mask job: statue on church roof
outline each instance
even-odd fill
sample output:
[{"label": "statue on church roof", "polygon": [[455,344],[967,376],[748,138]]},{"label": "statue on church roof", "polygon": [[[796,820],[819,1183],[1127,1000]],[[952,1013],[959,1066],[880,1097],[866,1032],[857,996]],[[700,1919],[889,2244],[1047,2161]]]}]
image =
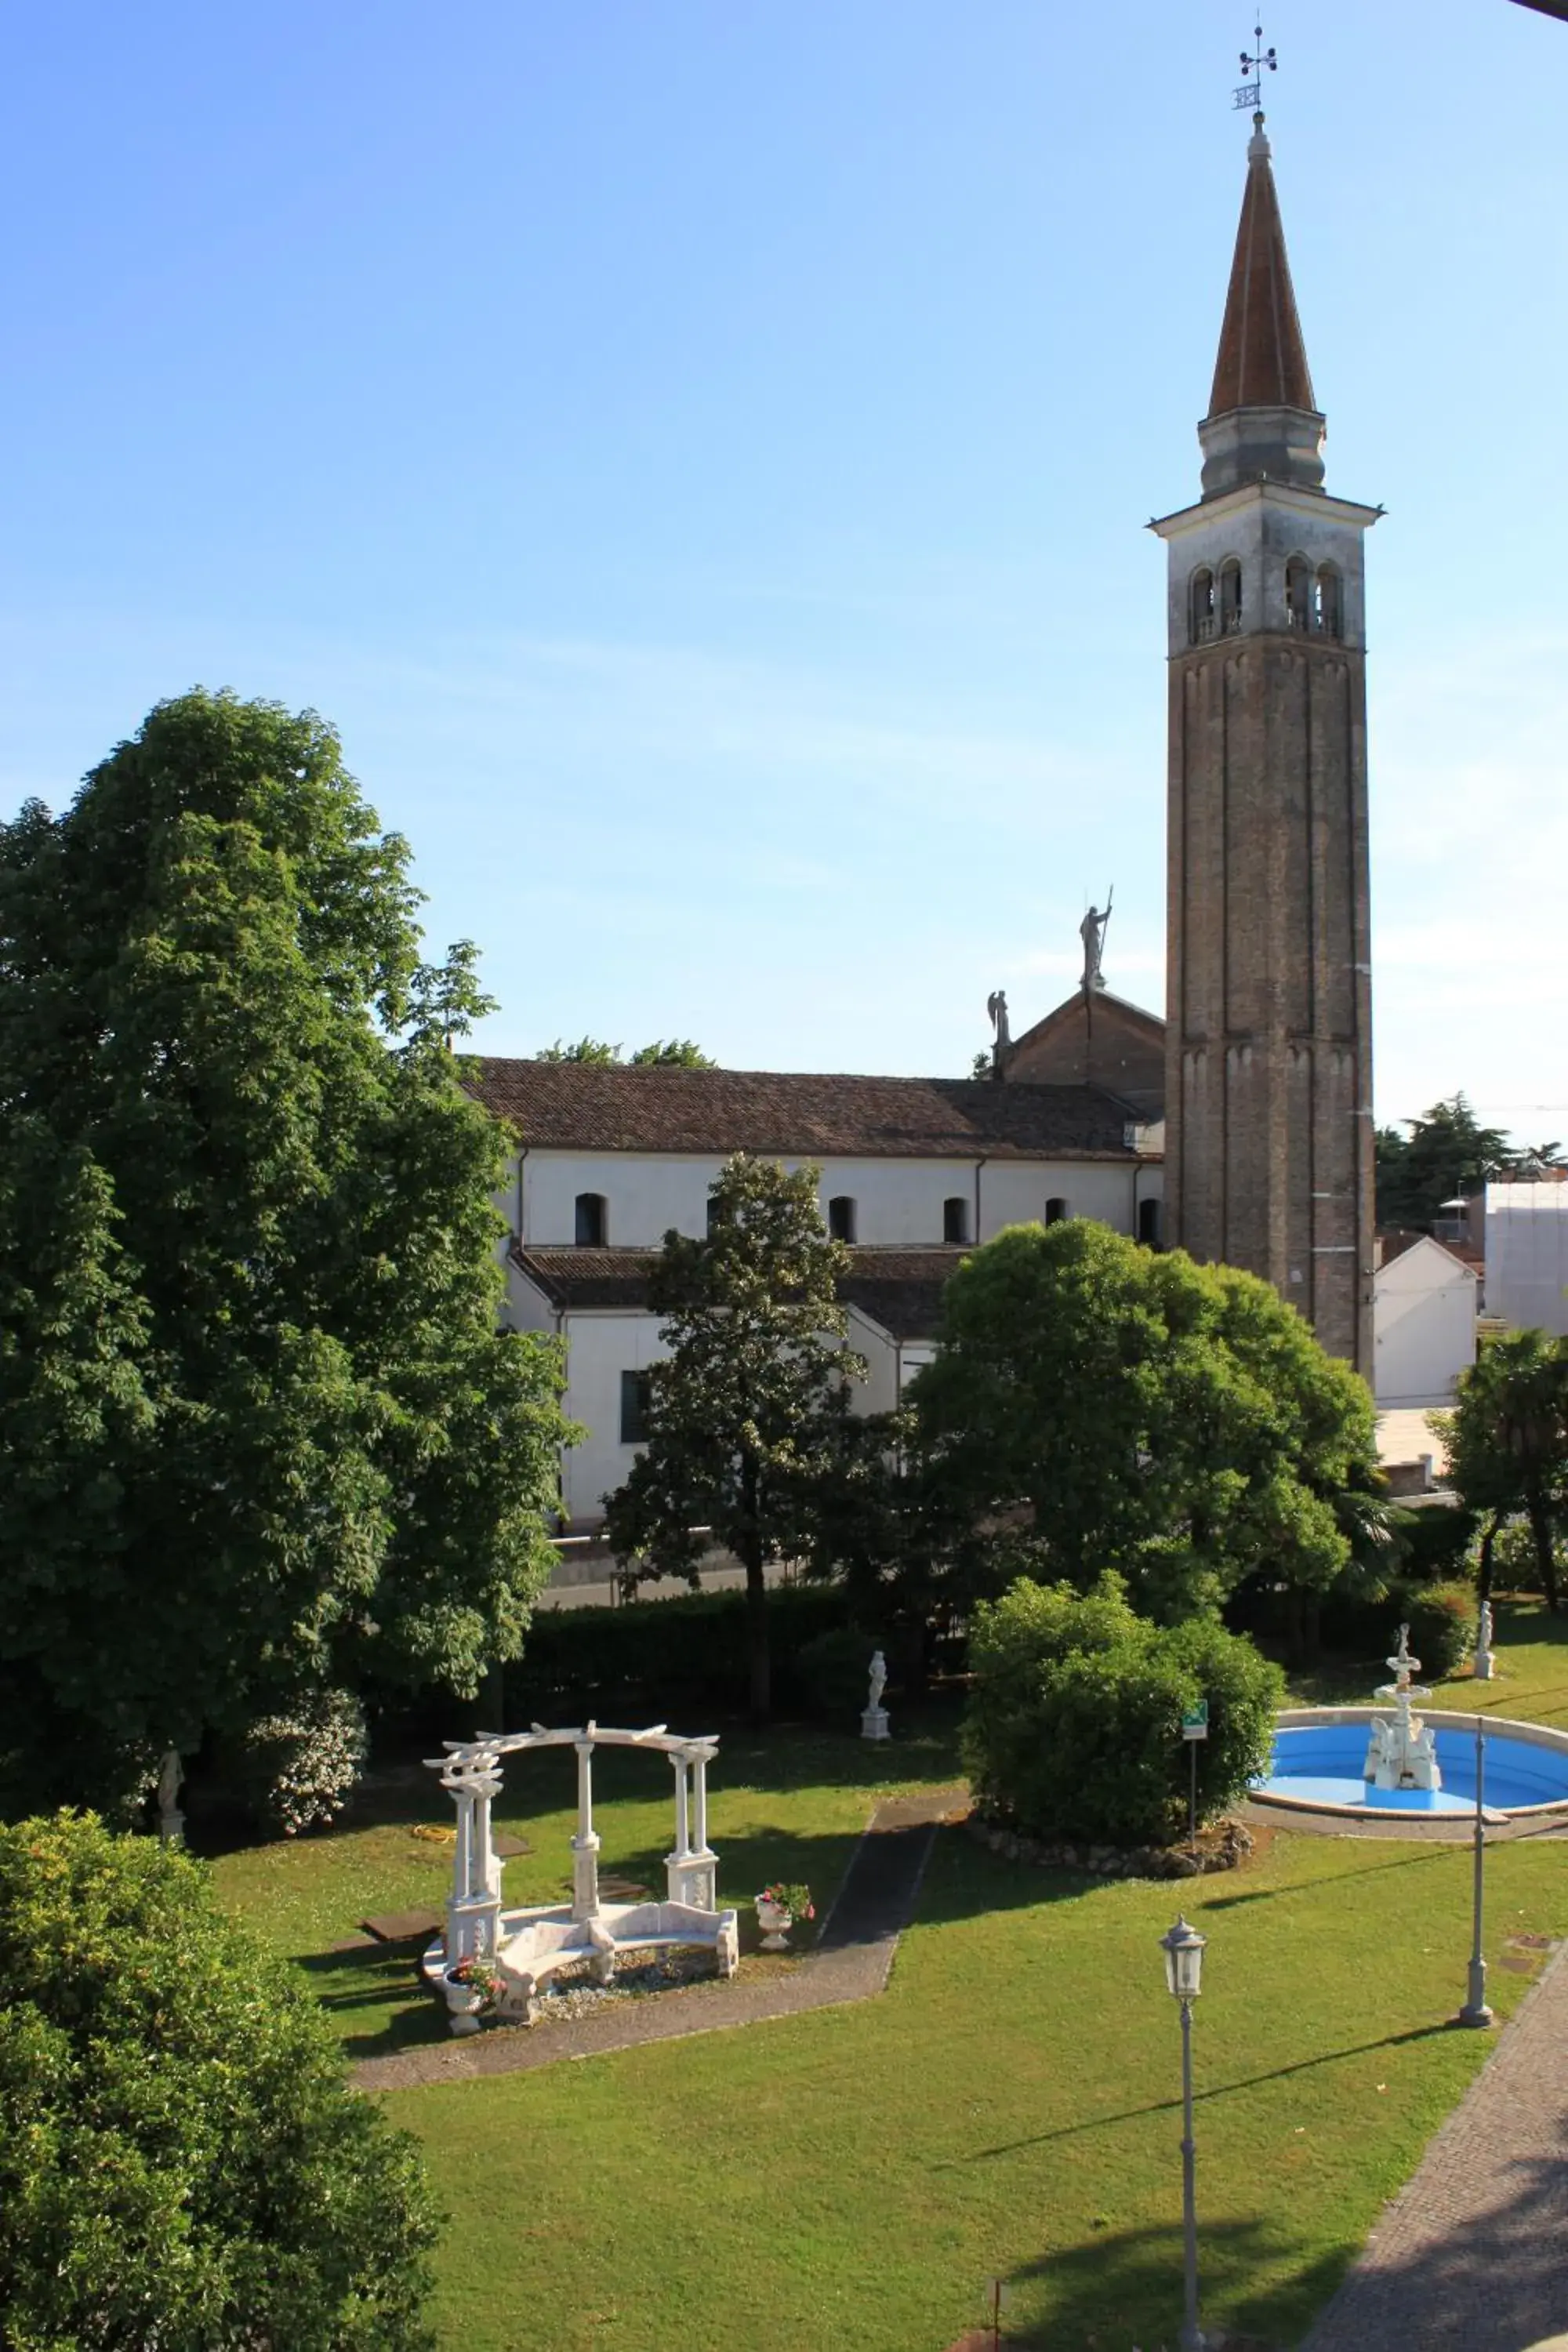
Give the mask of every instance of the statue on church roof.
[{"label": "statue on church roof", "polygon": [[987,1013],[994,1025],[995,1048],[1000,1052],[1011,1044],[1005,992],[1002,989],[992,992],[987,1001]]},{"label": "statue on church roof", "polygon": [[1110,917],[1113,888],[1108,888],[1106,908],[1102,910],[1091,904],[1079,926],[1084,950],[1084,968],[1081,983],[1085,991],[1104,989],[1106,985],[1101,968],[1104,936]]}]

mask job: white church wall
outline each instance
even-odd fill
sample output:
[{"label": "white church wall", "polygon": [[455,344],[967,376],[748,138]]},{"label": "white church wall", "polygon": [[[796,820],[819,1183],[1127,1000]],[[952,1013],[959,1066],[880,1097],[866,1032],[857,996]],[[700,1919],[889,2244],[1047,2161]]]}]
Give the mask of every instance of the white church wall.
[{"label": "white church wall", "polygon": [[1373,1294],[1374,1394],[1379,1408],[1443,1406],[1452,1402],[1458,1376],[1475,1361],[1477,1296],[1474,1274],[1433,1241],[1421,1241],[1376,1271]]},{"label": "white church wall", "polygon": [[1568,1185],[1542,1182],[1487,1185],[1485,1205],[1485,1280],[1487,1310],[1517,1328],[1537,1328],[1560,1337],[1568,1332]]},{"label": "white church wall", "polygon": [[[1159,1168],[1116,1161],[950,1159],[831,1158],[819,1161],[822,1211],[835,1196],[854,1202],[854,1239],[862,1247],[939,1245],[944,1239],[944,1203],[956,1196],[967,1205],[966,1240],[987,1239],[1008,1224],[1044,1220],[1049,1200],[1065,1199],[1070,1214],[1095,1217],[1124,1232],[1132,1232],[1134,1176],[1139,1200],[1161,1196]],[[509,1219],[516,1224],[521,1190],[521,1231],[528,1247],[571,1247],[576,1241],[576,1202],[579,1194],[596,1193],[605,1201],[605,1240],[611,1247],[658,1247],[670,1227],[695,1236],[705,1231],[709,1193],[723,1165],[721,1159],[670,1154],[529,1152],[521,1160],[521,1188],[514,1183]]]},{"label": "white church wall", "polygon": [[860,1309],[851,1306],[847,1311],[847,1345],[865,1358],[868,1377],[851,1391],[855,1411],[868,1415],[893,1411],[900,1397],[900,1356],[898,1347],[885,1328]]},{"label": "white church wall", "polygon": [[568,1382],[564,1402],[567,1414],[584,1428],[584,1441],[565,1453],[563,1466],[564,1509],[572,1528],[598,1525],[603,1517],[603,1497],[624,1483],[639,1449],[620,1438],[622,1373],[644,1370],[667,1353],[658,1318],[644,1311],[579,1310],[565,1317]]}]

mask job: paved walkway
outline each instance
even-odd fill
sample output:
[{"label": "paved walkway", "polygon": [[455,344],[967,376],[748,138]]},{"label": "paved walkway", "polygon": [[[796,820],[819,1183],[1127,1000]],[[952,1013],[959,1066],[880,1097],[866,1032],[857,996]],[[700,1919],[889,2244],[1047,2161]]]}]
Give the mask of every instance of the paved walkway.
[{"label": "paved walkway", "polygon": [[1435,2136],[1414,2179],[1385,2210],[1364,2252],[1300,2348],[1302,2352],[1530,2352],[1568,2326],[1568,1948],[1563,1948],[1531,1991],[1462,2103]]},{"label": "paved walkway", "polygon": [[492,2028],[478,2035],[363,2061],[353,2069],[357,2087],[380,2090],[509,2073],[666,2039],[682,2037],[869,1998],[885,1989],[900,1935],[910,1917],[937,1826],[969,1808],[968,1790],[954,1788],[883,1801],[860,1841],[815,1949],[797,1963],[759,1979],[699,1982],[689,1989],[610,2004],[578,2021],[531,2028]]}]

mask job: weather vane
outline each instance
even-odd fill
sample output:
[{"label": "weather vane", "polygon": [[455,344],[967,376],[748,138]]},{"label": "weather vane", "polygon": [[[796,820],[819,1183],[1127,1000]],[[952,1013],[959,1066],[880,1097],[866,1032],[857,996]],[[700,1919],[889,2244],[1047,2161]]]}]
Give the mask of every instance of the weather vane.
[{"label": "weather vane", "polygon": [[1235,90],[1233,103],[1235,110],[1249,109],[1257,112],[1261,107],[1261,76],[1264,69],[1278,70],[1277,52],[1271,45],[1266,51],[1262,47],[1262,29],[1259,22],[1254,28],[1256,49],[1252,54],[1243,51],[1240,55],[1241,70],[1252,78]]}]

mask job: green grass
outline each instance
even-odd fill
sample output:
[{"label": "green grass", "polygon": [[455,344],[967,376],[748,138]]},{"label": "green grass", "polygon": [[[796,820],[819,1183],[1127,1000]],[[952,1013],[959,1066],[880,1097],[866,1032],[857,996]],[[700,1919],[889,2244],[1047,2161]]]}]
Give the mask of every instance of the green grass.
[{"label": "green grass", "polygon": [[[940,2352],[980,2315],[982,2282],[994,2273],[1014,2282],[1013,2325],[1053,2347],[1128,2347],[1173,2339],[1179,2315],[1179,2036],[1156,1943],[1175,1909],[1170,1888],[1025,1873],[945,1832],[886,1997],[847,2008],[521,2074],[398,2094],[387,2105],[423,2137],[451,2210],[437,2308],[443,2344],[477,2352],[718,2351],[734,2343],[781,2352],[853,2343],[864,2352]],[[1258,1867],[1193,1891],[1189,1910],[1211,1938],[1195,2032],[1205,2306],[1213,2318],[1278,2342],[1294,2340],[1485,2054],[1488,2038],[1444,2025],[1463,1995],[1468,1942],[1468,1860],[1465,1852],[1280,1835]],[[1494,1958],[1510,1932],[1568,1930],[1568,1891],[1558,1853],[1527,1843],[1496,1850],[1489,1861]],[[1496,1969],[1498,2006],[1512,2007],[1525,1979]]]},{"label": "green grass", "polygon": [[[448,2038],[444,2012],[416,1977],[417,1945],[390,1946],[359,1940],[344,1950],[363,1918],[420,1906],[439,1911],[450,1888],[452,1848],[415,1835],[416,1826],[450,1828],[452,1804],[433,1773],[400,1775],[395,1788],[375,1792],[373,1822],[322,1836],[248,1848],[218,1857],[212,1865],[219,1895],[287,1956],[300,1962],[354,2058]],[[775,1878],[808,1884],[821,1906],[837,1887],[874,1804],[888,1793],[960,1780],[953,1716],[939,1714],[888,1747],[800,1729],[761,1738],[743,1728],[723,1735],[710,1786],[710,1841],[721,1855],[721,1898],[741,1905]],[[555,1750],[510,1759],[495,1826],[527,1838],[532,1851],[506,1864],[502,1886],[509,1904],[545,1903],[571,1894],[571,1838],[576,1828],[574,1756]],[[674,1827],[673,1774],[663,1758],[604,1748],[594,1760],[595,1824],[602,1840],[601,1874],[627,1876],[662,1894]]]},{"label": "green grass", "polygon": [[[1489,1712],[1568,1728],[1568,1617],[1553,1619],[1542,1601],[1522,1599],[1498,1601],[1494,1612],[1495,1675],[1489,1682],[1477,1683],[1469,1666],[1433,1688],[1435,1708]],[[1389,1679],[1384,1660],[1335,1661],[1318,1667],[1292,1671],[1289,1677],[1290,1700],[1300,1705],[1357,1704],[1371,1701],[1376,1686]]]},{"label": "green grass", "polygon": [[[1015,2336],[1064,2352],[1126,2352],[1173,2341],[1180,2313],[1179,2035],[1155,1941],[1174,1914],[1175,1889],[1022,1870],[944,1831],[884,1998],[506,2076],[395,2093],[386,2105],[422,2138],[450,2221],[439,2254],[437,2320],[447,2352],[810,2351],[846,2342],[869,2352],[942,2352],[981,2317],[986,2279],[1009,2279]],[[1492,2044],[1447,2023],[1464,1993],[1470,1887],[1468,1849],[1279,1832],[1247,1870],[1180,1889],[1211,1941],[1195,2029],[1202,2267],[1206,2315],[1272,2344],[1295,2342]],[[214,1865],[221,1892],[307,1967],[356,2055],[446,2035],[437,2006],[416,1988],[410,1949],[330,1953],[367,1912],[442,1900],[450,1853],[411,1837],[410,1823],[445,1817],[433,1776],[373,1826],[226,1856]],[[936,1720],[888,1749],[807,1733],[725,1734],[714,1778],[712,1828],[724,1896],[742,1902],[773,1874],[800,1877],[828,1895],[879,1794],[956,1778],[952,1723]],[[1568,1880],[1560,1846],[1528,1838],[1492,1847],[1488,1858],[1489,1992],[1506,2017],[1541,1952],[1510,1937],[1568,1935]],[[1532,1603],[1500,1611],[1500,1681],[1444,1685],[1440,1704],[1568,1722],[1568,1641]],[[672,1813],[668,1779],[651,1759],[606,1753],[595,1768],[604,1866],[658,1885]],[[512,1900],[556,1895],[568,1882],[573,1768],[556,1754],[510,1767],[501,1819],[535,1849],[507,1870]],[[1377,1675],[1370,1666],[1307,1696],[1365,1696]]]}]

